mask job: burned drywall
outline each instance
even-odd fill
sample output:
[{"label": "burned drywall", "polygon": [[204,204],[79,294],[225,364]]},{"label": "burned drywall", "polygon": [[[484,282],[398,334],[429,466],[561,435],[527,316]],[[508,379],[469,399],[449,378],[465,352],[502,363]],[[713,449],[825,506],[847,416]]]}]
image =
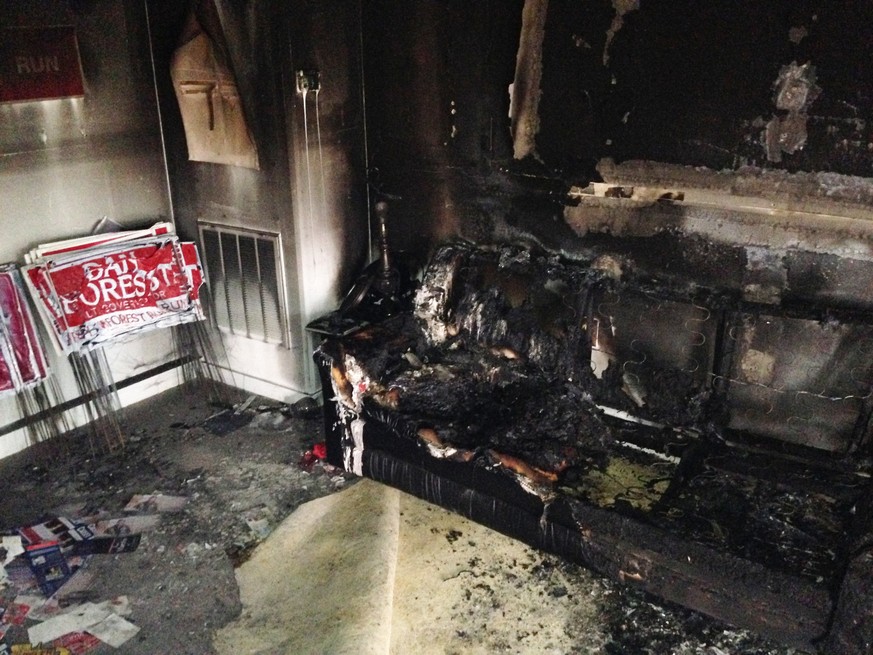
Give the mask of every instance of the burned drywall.
[{"label": "burned drywall", "polygon": [[[869,175],[873,161],[870,129],[865,118],[870,115],[873,85],[871,46],[858,26],[873,19],[873,7],[859,0],[842,3],[784,1],[746,4],[738,11],[736,3],[724,0],[702,3],[689,0],[618,2],[592,2],[604,15],[598,20],[581,20],[575,3],[552,3],[549,22],[577,35],[578,39],[556,38],[547,29],[543,99],[565,96],[581,67],[602,68],[597,76],[586,75],[581,82],[595,113],[599,155],[621,160],[640,159],[734,169],[742,165],[783,168],[793,171],[832,171],[854,175]],[[564,129],[557,118],[541,117],[541,132],[560,134]],[[605,17],[612,13],[608,27],[604,28]]]},{"label": "burned drywall", "polygon": [[773,116],[766,126],[764,134],[764,144],[768,161],[779,164],[783,159],[783,153],[791,155],[802,149],[806,145],[808,137],[807,123],[809,119],[808,114],[810,106],[820,94],[822,90],[816,83],[816,68],[808,62],[802,65],[793,61],[788,65],[782,67],[774,84],[774,103],[779,113]]},{"label": "burned drywall", "polygon": [[[461,234],[476,240],[526,237],[567,251],[584,246],[587,237],[575,235],[562,219],[568,189],[616,173],[623,179],[628,164],[645,162],[647,176],[666,178],[673,189],[696,184],[701,170],[724,174],[721,184],[754,198],[790,197],[791,209],[813,200],[817,211],[841,215],[847,187],[861,187],[873,168],[873,138],[867,118],[873,108],[873,55],[858,26],[871,22],[873,7],[859,0],[837,3],[783,0],[745,5],[739,12],[734,1],[648,0],[516,0],[510,4],[381,0],[365,5],[363,39],[369,139],[369,176],[374,187],[396,197],[392,241],[397,248],[423,251],[446,235]],[[853,202],[852,216],[864,217],[860,202]],[[781,178],[765,177],[767,172],[784,173]]]},{"label": "burned drywall", "polygon": [[415,252],[421,259],[432,243],[462,231],[477,239],[489,238],[512,190],[512,184],[499,170],[513,159],[508,90],[514,79],[522,20],[523,0],[496,3],[490,2],[374,0],[363,5],[363,38],[369,158],[368,175],[373,193],[388,197],[391,204],[390,237],[393,248]]}]

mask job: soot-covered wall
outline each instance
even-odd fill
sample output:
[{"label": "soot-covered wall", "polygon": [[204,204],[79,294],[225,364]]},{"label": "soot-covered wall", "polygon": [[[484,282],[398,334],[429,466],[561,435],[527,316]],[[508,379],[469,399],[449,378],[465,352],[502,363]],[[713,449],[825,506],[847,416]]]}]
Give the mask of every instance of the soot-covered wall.
[{"label": "soot-covered wall", "polygon": [[[279,236],[284,292],[287,345],[238,332],[222,331],[227,366],[248,390],[290,401],[295,393],[314,390],[315,373],[311,365],[312,337],[304,325],[335,307],[366,262],[368,233],[364,155],[364,136],[360,52],[360,4],[343,0],[191,0],[187,2],[148,0],[169,173],[179,231],[195,239],[202,224],[218,224],[221,228]],[[187,17],[192,9],[213,42],[224,44],[258,153],[259,169],[189,160],[188,146],[177,101],[170,79],[170,65]],[[295,82],[298,70],[317,74],[321,83],[318,92],[302,93]],[[219,275],[212,275],[210,290],[225,289]]]},{"label": "soot-covered wall", "polygon": [[[376,189],[393,196],[392,240],[396,247],[418,251],[452,233],[483,240],[527,233],[550,246],[572,250],[580,237],[563,219],[567,188],[583,185],[617,163],[641,160],[660,164],[648,170],[653,179],[668,172],[673,182],[698,184],[701,166],[720,175],[720,187],[766,197],[777,186],[791,186],[793,198],[832,197],[835,185],[860,188],[873,169],[873,137],[869,120],[873,106],[873,46],[861,28],[873,21],[873,5],[864,1],[776,0],[767,3],[730,0],[497,0],[474,2],[458,0],[375,0],[365,4],[363,37],[369,137],[369,176]],[[511,128],[510,85],[532,86],[525,97],[535,105],[536,115],[523,126],[531,132],[531,147],[522,161]],[[862,201],[862,190],[849,200]]]},{"label": "soot-covered wall", "polygon": [[[623,15],[621,27],[604,53],[605,71],[590,88],[597,108],[598,132],[611,141],[602,152],[618,159],[646,159],[723,169],[746,165],[779,166],[792,171],[830,171],[867,177],[873,169],[873,150],[869,120],[873,106],[873,45],[861,27],[873,21],[873,4],[859,0],[837,2],[779,0],[774,2],[673,0],[669,2],[636,2],[640,7]],[[598,21],[583,16],[579,24],[582,38],[596,39],[607,19],[601,16]],[[552,48],[567,70],[575,68],[565,41]],[[575,61],[592,69],[599,54],[583,46]],[[807,136],[805,143],[796,141],[804,130]],[[569,3],[589,6],[598,3]]]}]

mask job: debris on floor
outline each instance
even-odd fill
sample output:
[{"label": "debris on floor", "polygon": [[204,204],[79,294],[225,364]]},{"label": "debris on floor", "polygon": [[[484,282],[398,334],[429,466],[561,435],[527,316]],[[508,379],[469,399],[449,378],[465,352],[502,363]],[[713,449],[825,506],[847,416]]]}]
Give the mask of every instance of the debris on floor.
[{"label": "debris on floor", "polygon": [[137,634],[139,628],[122,617],[131,614],[127,597],[120,597],[113,600],[100,603],[86,603],[59,611],[57,615],[28,629],[28,637],[31,644],[39,644],[50,643],[68,634],[86,632],[116,649]]},{"label": "debris on floor", "polygon": [[[257,416],[284,416],[278,427],[253,422],[225,435],[214,435],[202,423],[217,410],[203,390],[183,386],[125,410],[126,447],[124,451],[92,455],[87,446],[87,434],[65,436],[71,455],[48,463],[26,452],[0,460],[0,537],[7,552],[0,560],[8,577],[0,592],[0,655],[111,655],[201,654],[212,652],[215,632],[239,619],[242,607],[235,573],[238,566],[302,504],[358,483],[358,479],[317,458],[308,470],[297,465],[306,452],[319,453],[318,443],[324,438],[321,413],[305,418],[284,415],[283,406],[260,398],[247,409]],[[460,586],[459,606],[450,613],[468,622],[453,625],[461,640],[479,630],[490,613],[504,610],[492,607],[491,577],[510,579],[520,595],[530,593],[531,586],[572,603],[591,595],[598,615],[591,623],[580,620],[566,628],[581,638],[574,655],[675,652],[679,655],[720,655],[717,649],[732,655],[790,655],[794,653],[748,634],[735,632],[701,615],[653,602],[641,592],[603,581],[583,569],[548,555],[500,567],[480,541],[475,544],[481,551],[464,559],[455,583],[470,579],[469,597]],[[22,553],[12,550],[25,547],[17,530],[60,517],[90,527],[93,537],[141,537],[135,551],[104,555],[64,555],[73,574],[49,600],[43,596]],[[129,613],[111,611],[140,630],[118,650],[82,629],[36,647],[28,645],[28,630],[77,606],[89,608],[119,597],[127,597]],[[179,510],[139,514],[123,511],[135,495],[186,498]],[[451,550],[476,540],[464,529],[432,536]],[[606,641],[602,650],[585,649],[583,636],[591,632]],[[103,637],[125,633],[126,624],[110,618],[108,634],[91,625]],[[234,403],[245,402],[246,394],[231,389]],[[521,652],[514,641],[503,652]],[[431,535],[428,525],[416,527]]]},{"label": "debris on floor", "polygon": [[26,550],[27,561],[40,589],[45,596],[50,596],[62,586],[72,575],[71,570],[61,551],[59,542],[42,542],[29,546]]},{"label": "debris on floor", "polygon": [[96,637],[84,632],[74,632],[53,641],[52,646],[59,648],[64,648],[68,649],[71,655],[84,655],[96,649],[102,642]]},{"label": "debris on floor", "polygon": [[156,494],[142,495],[138,494],[133,496],[124,509],[125,512],[143,514],[181,511],[184,507],[188,499],[185,497]]},{"label": "debris on floor", "polygon": [[223,436],[231,433],[243,427],[252,421],[254,414],[250,412],[225,409],[209,417],[202,423],[202,427],[211,433],[218,436]]},{"label": "debris on floor", "polygon": [[[74,655],[69,649],[62,647],[41,647],[43,646],[36,647],[26,644],[16,644],[11,647],[10,655]],[[0,653],[5,652],[0,649]]]},{"label": "debris on floor", "polygon": [[301,469],[308,471],[311,471],[315,464],[318,462],[326,460],[327,454],[326,446],[325,442],[320,442],[313,445],[313,447],[305,452],[298,463]]},{"label": "debris on floor", "polygon": [[[87,433],[64,435],[67,457],[47,459],[27,451],[0,461],[0,539],[0,602],[0,655],[11,655],[13,644],[24,654],[33,638],[49,639],[42,625],[78,608],[93,619],[96,606],[120,595],[128,598],[129,614],[114,612],[100,621],[38,645],[53,655],[105,655],[116,652],[112,644],[127,638],[120,652],[133,655],[211,652],[211,633],[234,618],[241,607],[233,571],[300,503],[329,494],[353,479],[317,459],[308,471],[297,467],[300,458],[324,437],[318,405],[312,418],[311,401],[284,405],[229,389],[229,403],[218,409],[205,391],[189,384],[125,410],[126,448],[122,451],[93,454],[87,446]],[[21,537],[22,528],[38,541],[57,541],[71,574],[49,599],[44,596],[23,551],[31,542]],[[247,414],[249,422],[223,434],[213,434],[205,423],[218,410]],[[94,548],[99,543],[114,544],[114,548]]]},{"label": "debris on floor", "polygon": [[[31,645],[51,644],[59,651],[77,655],[92,651],[102,642],[116,649],[136,635],[140,628],[125,618],[132,613],[126,595],[98,603],[85,600],[91,578],[86,571],[90,560],[94,555],[114,555],[136,551],[144,531],[157,527],[159,518],[156,514],[112,518],[99,512],[91,517],[47,517],[38,522],[18,529],[18,535],[7,535],[2,538],[2,573],[0,587],[8,587],[17,594],[10,600],[7,593],[0,596],[5,607],[0,615],[0,638],[14,626],[24,629],[27,624],[27,638]],[[184,497],[151,494],[133,496],[124,508],[125,512],[180,511],[188,500]],[[22,644],[15,644],[12,652],[27,652]],[[74,602],[78,596],[84,602]]]},{"label": "debris on floor", "polygon": [[321,416],[322,408],[313,398],[308,396],[302,398],[294,403],[280,409],[281,412],[287,416],[295,418],[317,418]]},{"label": "debris on floor", "polygon": [[[291,404],[281,403],[262,403],[255,406],[254,404],[258,397],[251,394],[246,400],[231,407],[224,408],[208,417],[201,423],[202,427],[214,435],[223,436],[230,434],[250,424],[256,429],[283,430],[290,428],[290,419],[305,419],[316,418],[321,415],[321,407],[312,397],[306,396]],[[189,428],[189,424],[180,422],[177,426]]]}]

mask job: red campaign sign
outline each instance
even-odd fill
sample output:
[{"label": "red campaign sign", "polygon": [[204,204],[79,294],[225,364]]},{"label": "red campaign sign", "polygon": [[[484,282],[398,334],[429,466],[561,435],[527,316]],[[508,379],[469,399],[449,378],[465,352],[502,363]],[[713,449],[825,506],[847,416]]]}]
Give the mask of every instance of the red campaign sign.
[{"label": "red campaign sign", "polygon": [[85,655],[91,652],[100,646],[103,642],[94,636],[84,632],[72,632],[57,639],[52,642],[53,647],[65,648],[69,651],[70,655]]},{"label": "red campaign sign", "polygon": [[0,271],[0,347],[0,393],[18,390],[41,381],[47,377],[48,372],[44,354],[20,283],[21,278],[15,270]]},{"label": "red campaign sign", "polygon": [[32,101],[84,96],[84,87],[75,28],[71,26],[54,26],[50,27],[11,27],[0,30],[0,102]]},{"label": "red campaign sign", "polygon": [[180,243],[174,238],[145,239],[109,248],[102,248],[89,255],[87,251],[79,252],[71,261],[51,261],[25,268],[25,273],[51,330],[58,338],[62,351],[66,353],[98,345],[133,332],[196,320],[203,318],[198,295],[202,277],[198,255],[194,243]]},{"label": "red campaign sign", "polygon": [[0,349],[0,394],[15,391],[15,383],[12,376],[11,365],[6,361],[7,357],[4,352]]},{"label": "red campaign sign", "polygon": [[7,606],[2,616],[3,620],[3,623],[18,626],[22,625],[25,623],[27,616],[31,609],[29,605],[13,602]]}]

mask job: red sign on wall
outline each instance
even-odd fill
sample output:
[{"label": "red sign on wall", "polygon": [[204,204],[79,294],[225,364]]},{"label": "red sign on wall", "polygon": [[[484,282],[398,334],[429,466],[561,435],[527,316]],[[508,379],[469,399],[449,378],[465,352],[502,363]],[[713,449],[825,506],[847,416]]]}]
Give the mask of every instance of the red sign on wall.
[{"label": "red sign on wall", "polygon": [[32,101],[84,96],[84,85],[75,30],[71,25],[51,27],[13,27],[0,29],[0,102]]}]

